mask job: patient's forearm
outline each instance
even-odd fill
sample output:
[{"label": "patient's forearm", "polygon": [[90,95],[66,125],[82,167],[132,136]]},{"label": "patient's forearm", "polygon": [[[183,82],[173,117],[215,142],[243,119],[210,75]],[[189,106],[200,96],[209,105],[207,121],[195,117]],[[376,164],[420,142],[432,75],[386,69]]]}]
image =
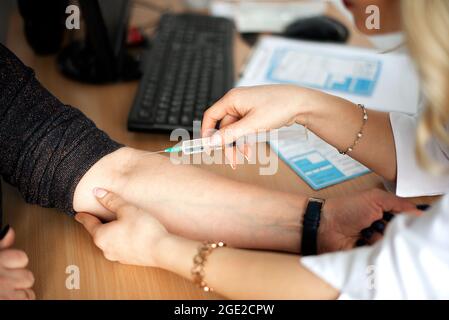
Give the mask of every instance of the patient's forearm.
[{"label": "patient's forearm", "polygon": [[[298,118],[299,122],[303,124],[307,123],[309,129],[326,141],[341,151],[346,151],[348,147],[353,144],[362,125],[363,113],[359,107],[352,103],[346,100],[311,90],[303,91],[300,89],[303,94],[310,95],[310,97],[305,99],[302,96],[302,101],[313,101],[313,105],[307,105],[299,107],[302,111]],[[360,141],[349,156],[357,160],[388,180],[392,181],[396,180],[396,153],[393,133],[390,122],[388,113],[368,110],[369,119],[363,131],[363,136]]]},{"label": "patient's forearm", "polygon": [[[207,260],[205,267],[205,282],[217,292],[231,299],[335,299],[339,296],[337,291],[305,268],[300,263],[299,256],[225,248],[221,248],[213,251]],[[191,280],[192,259],[196,255],[199,242],[192,241],[170,236],[160,242],[157,254],[158,265],[163,268]]]},{"label": "patient's forearm", "polygon": [[230,180],[187,165],[174,165],[165,157],[153,155],[129,148],[123,148],[100,160],[82,179],[76,189],[74,201],[74,210],[93,213],[108,219],[113,217],[97,203],[92,194],[92,188],[101,187],[121,195],[126,200],[152,213],[173,233],[193,239],[224,240],[234,246],[249,248],[260,248],[295,252],[299,252],[302,218],[307,200],[306,197],[278,192]]}]

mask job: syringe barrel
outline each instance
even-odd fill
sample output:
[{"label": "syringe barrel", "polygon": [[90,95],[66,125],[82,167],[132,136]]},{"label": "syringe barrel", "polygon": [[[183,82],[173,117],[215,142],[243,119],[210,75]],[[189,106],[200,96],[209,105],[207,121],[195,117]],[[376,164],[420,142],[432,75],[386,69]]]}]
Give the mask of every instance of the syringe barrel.
[{"label": "syringe barrel", "polygon": [[217,149],[216,147],[212,148],[210,142],[210,137],[206,137],[208,138],[197,139],[185,141],[182,142],[182,150],[184,154],[192,154],[201,153],[205,151],[213,149]]}]

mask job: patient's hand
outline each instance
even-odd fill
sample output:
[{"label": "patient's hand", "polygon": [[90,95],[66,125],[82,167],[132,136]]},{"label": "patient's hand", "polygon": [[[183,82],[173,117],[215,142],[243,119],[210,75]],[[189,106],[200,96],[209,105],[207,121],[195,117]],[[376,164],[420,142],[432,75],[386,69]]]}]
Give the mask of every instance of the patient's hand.
[{"label": "patient's hand", "polygon": [[10,228],[2,240],[0,240],[0,300],[6,299],[9,300],[35,300],[35,295],[32,289],[31,289],[34,283],[34,275],[26,268],[28,263],[28,258],[25,252],[12,248],[15,238],[14,230]]},{"label": "patient's hand", "polygon": [[418,214],[415,205],[407,200],[396,196],[390,193],[377,189],[367,191],[348,196],[335,198],[327,200],[324,206],[322,216],[318,239],[318,249],[319,253],[323,253],[351,249],[358,245],[372,244],[381,239],[383,232],[382,226],[385,227],[388,223],[388,221],[383,220],[384,212],[395,213],[408,212]]}]

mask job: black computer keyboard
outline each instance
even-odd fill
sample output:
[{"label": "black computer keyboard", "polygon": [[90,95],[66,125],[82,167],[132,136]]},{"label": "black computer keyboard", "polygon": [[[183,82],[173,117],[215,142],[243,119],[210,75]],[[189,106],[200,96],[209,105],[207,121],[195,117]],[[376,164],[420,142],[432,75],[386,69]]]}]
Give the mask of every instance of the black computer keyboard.
[{"label": "black computer keyboard", "polygon": [[129,115],[128,126],[129,130],[148,131],[170,131],[177,128],[182,128],[192,131],[193,120],[201,120],[205,110],[224,95],[234,84],[233,51],[233,42],[234,26],[232,22],[226,19],[194,14],[182,14],[178,15],[168,14],[162,17],[151,48],[146,56],[143,68],[143,75],[136,98]]}]

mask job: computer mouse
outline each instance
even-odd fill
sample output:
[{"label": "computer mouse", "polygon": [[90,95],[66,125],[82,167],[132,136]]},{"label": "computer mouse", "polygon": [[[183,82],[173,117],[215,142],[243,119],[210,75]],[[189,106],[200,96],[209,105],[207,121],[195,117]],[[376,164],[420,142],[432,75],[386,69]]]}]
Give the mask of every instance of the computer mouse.
[{"label": "computer mouse", "polygon": [[283,35],[290,38],[300,39],[314,41],[328,42],[345,43],[349,37],[349,31],[345,25],[334,19],[326,16],[317,16],[298,20],[290,24],[285,30]]}]

